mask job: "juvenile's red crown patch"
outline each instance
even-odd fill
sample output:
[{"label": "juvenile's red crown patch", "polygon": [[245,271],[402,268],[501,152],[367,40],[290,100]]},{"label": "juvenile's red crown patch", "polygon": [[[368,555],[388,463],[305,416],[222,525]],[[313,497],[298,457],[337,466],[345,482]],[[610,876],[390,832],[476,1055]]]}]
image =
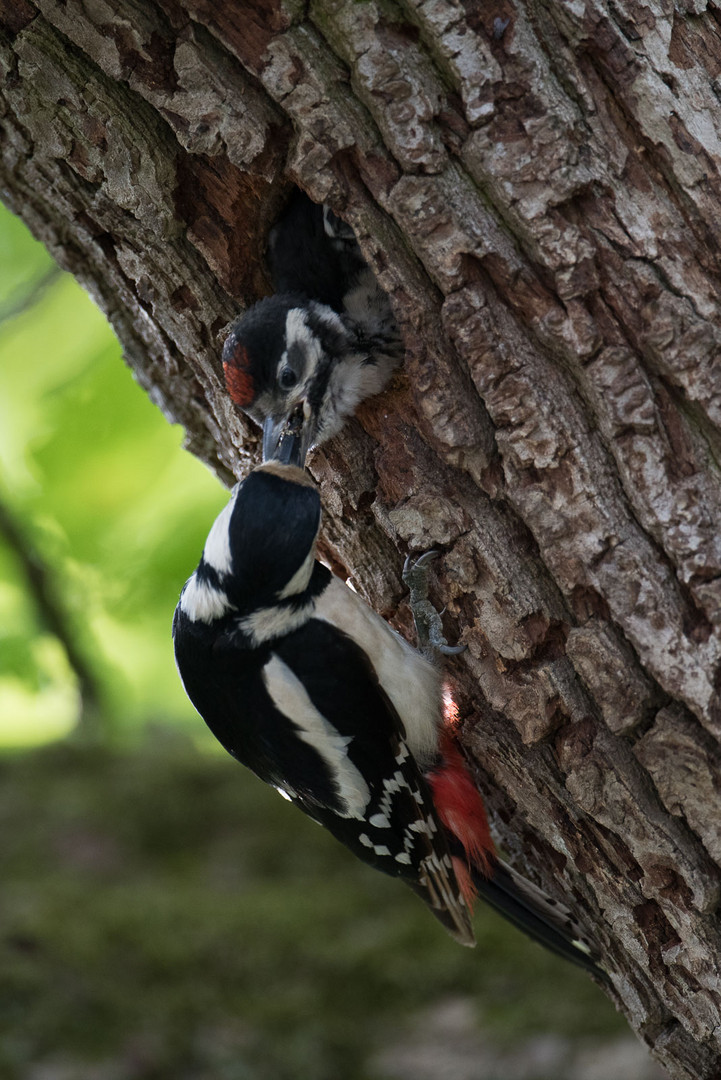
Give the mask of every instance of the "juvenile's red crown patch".
[{"label": "juvenile's red crown patch", "polygon": [[254,395],[254,384],[252,376],[249,370],[249,360],[247,352],[243,346],[237,345],[232,354],[232,358],[223,362],[224,375],[227,389],[233,402],[241,407],[246,407],[252,402]]}]

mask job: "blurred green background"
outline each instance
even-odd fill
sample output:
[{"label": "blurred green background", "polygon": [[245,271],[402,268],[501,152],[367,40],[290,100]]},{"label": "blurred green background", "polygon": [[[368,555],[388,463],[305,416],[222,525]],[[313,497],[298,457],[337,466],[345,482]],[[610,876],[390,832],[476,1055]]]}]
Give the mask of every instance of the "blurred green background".
[{"label": "blurred green background", "polygon": [[227,496],[217,479],[181,448],[183,432],[170,426],[134,382],[103,316],[73,280],[60,272],[19,221],[0,208],[0,941],[0,1077],[36,1080],[210,1079],[421,1080],[604,1080],[597,1067],[611,1054],[614,1080],[656,1076],[606,999],[585,975],[547,954],[486,910],[477,915],[479,947],[472,951],[458,947],[404,887],[369,870],[218,750],[183,694],[171,655],[170,622],[180,589],[197,562],[208,528]]}]

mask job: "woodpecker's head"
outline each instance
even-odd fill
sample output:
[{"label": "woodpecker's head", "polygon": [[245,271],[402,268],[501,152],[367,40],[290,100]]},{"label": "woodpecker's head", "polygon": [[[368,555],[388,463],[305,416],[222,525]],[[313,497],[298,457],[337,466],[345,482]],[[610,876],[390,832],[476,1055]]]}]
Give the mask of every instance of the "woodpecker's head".
[{"label": "woodpecker's head", "polygon": [[[232,401],[263,427],[263,461],[279,458],[302,466],[309,448],[334,434],[360,399],[358,395],[346,405],[347,389],[354,383],[348,372],[362,367],[368,356],[358,350],[357,338],[341,317],[329,306],[294,295],[279,294],[260,301],[232,325],[223,350],[223,363],[226,385]],[[286,444],[288,434],[298,440],[291,457]]]}]

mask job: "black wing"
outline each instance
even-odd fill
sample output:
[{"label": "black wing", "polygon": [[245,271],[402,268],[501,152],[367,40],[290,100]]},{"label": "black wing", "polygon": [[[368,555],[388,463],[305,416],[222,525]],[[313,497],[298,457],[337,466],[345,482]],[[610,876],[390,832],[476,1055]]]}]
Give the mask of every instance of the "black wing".
[{"label": "black wing", "polygon": [[457,939],[469,945],[473,941],[468,912],[456,880],[443,826],[439,823],[426,782],[406,745],[402,723],[382,688],[364,652],[347,636],[325,621],[312,619],[301,628],[258,650],[238,649],[231,627],[200,651],[196,641],[186,643],[181,620],[176,620],[175,643],[177,662],[188,696],[224,747],[263,780],[277,788],[364,861],[378,869],[407,881]]}]

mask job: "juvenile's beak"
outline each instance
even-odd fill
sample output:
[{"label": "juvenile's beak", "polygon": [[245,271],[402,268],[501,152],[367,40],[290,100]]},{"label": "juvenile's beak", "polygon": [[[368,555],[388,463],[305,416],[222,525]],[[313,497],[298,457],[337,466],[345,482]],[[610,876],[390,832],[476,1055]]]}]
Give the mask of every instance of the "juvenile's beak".
[{"label": "juvenile's beak", "polygon": [[276,459],[283,432],[288,422],[288,417],[283,417],[277,418],[270,416],[263,422],[262,453],[262,458],[264,462]]},{"label": "juvenile's beak", "polygon": [[302,455],[300,438],[296,435],[292,433],[285,433],[281,438],[275,457],[276,460],[283,464],[288,464],[303,468],[305,455]]},{"label": "juvenile's beak", "polygon": [[311,438],[311,432],[302,406],[298,406],[291,415],[278,418],[269,417],[264,422],[262,443],[263,461],[277,460],[285,464],[292,464],[303,469]]}]

